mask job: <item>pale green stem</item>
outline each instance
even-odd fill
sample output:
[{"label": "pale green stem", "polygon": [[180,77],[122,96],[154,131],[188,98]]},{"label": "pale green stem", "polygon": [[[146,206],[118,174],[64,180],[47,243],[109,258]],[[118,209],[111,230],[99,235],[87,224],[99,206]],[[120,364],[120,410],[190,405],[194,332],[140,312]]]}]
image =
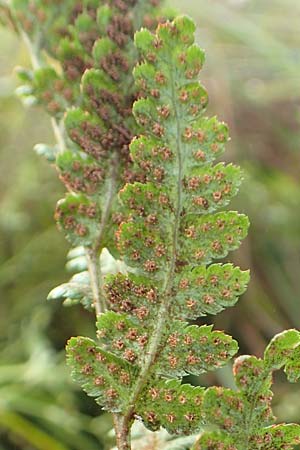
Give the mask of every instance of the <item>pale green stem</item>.
[{"label": "pale green stem", "polygon": [[[19,32],[22,39],[25,44],[27,49],[30,56],[32,66],[34,70],[41,69],[42,65],[40,54],[40,38],[38,34],[35,44],[30,39],[28,35],[23,29],[19,27]],[[60,152],[63,152],[66,148],[64,127],[63,120],[59,123],[57,119],[51,116],[51,122],[54,133],[58,146]]]},{"label": "pale green stem", "polygon": [[106,227],[111,211],[113,201],[116,195],[117,183],[117,178],[118,164],[117,155],[114,155],[111,162],[111,166],[108,183],[105,206],[104,205],[102,218],[98,235],[95,239],[94,247],[86,249],[88,264],[88,268],[90,276],[90,281],[93,294],[94,304],[96,315],[97,316],[107,310],[106,297],[103,287],[102,276],[99,255],[103,247],[103,239],[106,231]]},{"label": "pale green stem", "polygon": [[64,124],[62,120],[60,123],[53,117],[51,117],[51,122],[54,133],[58,146],[60,152],[64,152],[66,150],[65,133],[64,128]]},{"label": "pale green stem", "polygon": [[108,182],[108,187],[106,193],[106,200],[105,205],[103,208],[103,213],[99,232],[94,245],[95,252],[98,253],[102,250],[104,236],[106,229],[105,230],[111,211],[112,205],[117,193],[117,178],[119,166],[118,155],[115,153],[112,158],[111,162],[110,171]]},{"label": "pale green stem", "polygon": [[93,300],[96,316],[97,317],[106,311],[105,297],[104,297],[101,287],[102,286],[101,279],[102,278],[101,271],[98,254],[92,249],[86,249],[86,254],[88,265],[88,269],[90,277],[90,283],[93,295]]},{"label": "pale green stem", "polygon": [[42,67],[42,65],[40,59],[40,49],[39,38],[37,38],[37,40],[35,44],[33,44],[28,35],[23,29],[19,27],[19,32],[26,47],[30,56],[32,66],[34,70],[36,70]]}]

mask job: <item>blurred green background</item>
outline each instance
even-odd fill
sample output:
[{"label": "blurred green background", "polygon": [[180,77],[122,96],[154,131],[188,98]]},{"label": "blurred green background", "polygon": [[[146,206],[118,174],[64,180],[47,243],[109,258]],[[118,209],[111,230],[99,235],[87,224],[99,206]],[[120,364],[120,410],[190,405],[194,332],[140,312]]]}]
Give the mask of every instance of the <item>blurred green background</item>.
[{"label": "blurred green background", "polygon": [[[202,80],[210,95],[209,114],[216,114],[230,125],[232,139],[225,158],[241,165],[245,172],[245,182],[233,207],[248,214],[252,224],[248,239],[231,258],[243,268],[251,267],[252,279],[248,291],[235,308],[219,315],[215,320],[216,326],[233,334],[240,342],[241,352],[261,355],[266,342],[276,333],[288,327],[300,328],[300,104],[300,1],[294,0],[173,0],[172,6],[196,19],[198,25],[197,40],[208,54]],[[54,225],[53,214],[56,201],[64,194],[54,169],[32,151],[34,143],[54,141],[49,119],[43,111],[33,108],[25,109],[15,96],[16,78],[12,75],[15,65],[29,65],[25,49],[8,30],[0,29],[0,297],[0,450],[92,450],[111,445],[106,437],[111,424],[106,414],[98,417],[99,411],[93,401],[78,391],[71,381],[64,363],[64,344],[71,335],[94,333],[93,318],[79,308],[65,309],[61,305],[44,301],[50,289],[68,279],[64,266],[68,246]],[[289,421],[300,421],[300,385],[288,386],[280,375],[276,384],[277,396],[274,405],[278,418]],[[220,382],[230,384],[229,372],[225,370],[202,382]]]}]

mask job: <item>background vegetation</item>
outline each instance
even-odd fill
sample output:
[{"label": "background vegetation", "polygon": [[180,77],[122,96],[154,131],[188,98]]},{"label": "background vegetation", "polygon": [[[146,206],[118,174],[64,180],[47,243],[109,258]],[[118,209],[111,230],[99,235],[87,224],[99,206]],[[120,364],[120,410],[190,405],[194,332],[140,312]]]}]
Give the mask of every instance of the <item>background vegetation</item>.
[{"label": "background vegetation", "polygon": [[[299,24],[300,4],[297,0],[192,0],[174,0],[171,5],[194,17],[198,23],[198,42],[207,50],[207,61],[201,78],[210,95],[209,113],[216,114],[230,124],[232,141],[226,158],[243,166],[246,178],[235,207],[249,215],[252,223],[250,236],[234,260],[244,268],[251,267],[252,279],[248,292],[235,308],[218,316],[216,325],[239,340],[242,352],[260,355],[267,341],[276,333],[288,327],[300,328],[300,183],[299,178],[300,156],[300,41]],[[49,289],[68,279],[64,267],[68,246],[54,225],[53,214],[55,203],[64,193],[54,170],[31,150],[35,143],[53,141],[49,119],[42,110],[24,108],[15,96],[16,80],[11,74],[15,65],[29,65],[25,49],[8,30],[0,29],[0,316],[0,450],[93,450],[109,443],[106,436],[111,424],[105,415],[98,417],[98,409],[90,399],[75,389],[64,366],[64,346],[68,336],[80,334],[94,335],[93,318],[78,308],[65,309],[59,304],[45,302]],[[283,420],[300,422],[300,387],[287,386],[280,377],[277,384],[277,415]],[[231,383],[228,370],[218,372],[218,379],[194,380],[203,383]]]}]

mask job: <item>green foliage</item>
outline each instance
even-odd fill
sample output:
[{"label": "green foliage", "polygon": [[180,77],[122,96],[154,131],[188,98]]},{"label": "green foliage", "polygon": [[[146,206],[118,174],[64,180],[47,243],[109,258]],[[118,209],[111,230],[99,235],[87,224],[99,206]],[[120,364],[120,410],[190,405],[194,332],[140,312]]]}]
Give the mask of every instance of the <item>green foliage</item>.
[{"label": "green foliage", "polygon": [[[92,245],[97,236],[98,230],[98,224],[101,219],[101,213],[96,204],[83,194],[75,194],[71,193],[66,195],[65,199],[58,202],[56,210],[56,218],[61,228],[63,228],[66,234],[67,239],[75,246],[83,245],[88,246]],[[89,220],[92,218],[96,219],[95,221]]]},{"label": "green foliage", "polygon": [[283,449],[292,449],[295,445],[300,443],[300,425],[292,424],[280,424],[274,425],[274,418],[271,407],[271,403],[273,395],[271,389],[273,381],[272,372],[284,367],[290,381],[295,382],[300,378],[299,362],[300,334],[297,330],[287,330],[273,338],[266,350],[264,359],[260,359],[253,356],[242,356],[236,359],[233,368],[237,391],[218,387],[208,388],[203,397],[202,408],[203,414],[208,425],[219,428],[219,431],[211,431],[202,435],[193,449],[197,450],[224,449],[230,450]]},{"label": "green foliage", "polygon": [[300,362],[299,358],[300,342],[300,333],[296,330],[289,330],[277,335],[272,339],[265,352],[264,359],[265,357],[266,365],[272,370],[278,370],[284,367],[284,370],[290,382],[297,382],[300,377]]},{"label": "green foliage", "polygon": [[[69,263],[77,272],[71,280],[50,292],[49,299],[64,298],[66,304],[81,303],[89,309],[95,308],[97,315],[98,341],[83,337],[71,338],[66,349],[74,380],[105,409],[114,414],[118,447],[127,450],[130,445],[120,441],[120,416],[127,436],[134,418],[140,418],[151,431],[162,427],[172,434],[187,435],[204,430],[194,448],[228,450],[290,448],[299,442],[299,425],[272,425],[274,419],[270,408],[272,372],[283,367],[290,381],[299,379],[299,332],[291,330],[275,337],[266,350],[264,361],[253,356],[237,358],[234,367],[237,390],[212,387],[207,389],[181,384],[181,378],[188,374],[198,375],[224,366],[237,352],[237,343],[229,336],[208,326],[189,325],[185,320],[219,312],[235,304],[249,282],[249,274],[230,264],[210,264],[215,260],[222,259],[239,246],[249,227],[248,218],[234,211],[221,211],[237,193],[242,177],[238,167],[214,162],[222,154],[229,137],[226,125],[203,115],[207,104],[207,93],[197,80],[204,61],[204,53],[194,42],[195,24],[185,16],[158,26],[155,35],[145,29],[135,34],[135,42],[143,60],[134,71],[137,86],[133,87],[131,71],[139,58],[133,44],[133,33],[144,21],[151,29],[156,22],[156,2],[125,2],[119,1],[102,2],[86,1],[77,9],[70,1],[53,5],[37,2],[14,1],[12,7],[12,22],[30,47],[35,71],[20,70],[20,77],[27,84],[19,91],[29,102],[38,101],[51,115],[58,141],[56,149],[41,145],[36,149],[57,166],[68,193],[58,204],[56,214],[58,224],[76,250]],[[105,279],[100,253],[106,245],[115,254],[120,253],[125,262],[125,270],[116,270]],[[42,50],[47,54],[45,65],[38,60]],[[124,182],[119,197],[121,208],[114,197]],[[55,53],[59,58],[48,68]],[[137,125],[131,115],[132,106]]]},{"label": "green foliage", "polygon": [[84,272],[77,273],[67,282],[55,288],[50,292],[48,296],[48,300],[64,299],[64,305],[69,306],[75,304],[81,303],[84,307],[88,309],[92,309],[92,305],[93,301],[92,293],[90,285],[90,279],[88,271],[82,271]]},{"label": "green foliage", "polygon": [[[162,425],[170,432],[189,434],[195,428],[194,409],[188,399],[184,400],[184,394],[190,393],[188,397],[194,400],[195,405],[199,405],[198,394],[202,394],[202,389],[195,389],[188,385],[183,385],[178,381],[165,381],[165,377],[180,377],[190,373],[196,374],[214,369],[224,364],[237,350],[237,344],[232,338],[219,331],[213,331],[211,327],[188,326],[183,322],[174,322],[173,326],[168,326],[165,337],[168,343],[158,359],[157,366],[152,368],[153,378],[146,386],[136,405],[136,412],[151,429],[157,429]],[[98,333],[98,344],[92,340],[80,337],[71,339],[67,348],[69,363],[73,369],[73,376],[76,381],[81,384],[88,394],[97,398],[97,402],[110,411],[118,410],[124,413],[128,407],[128,399],[134,387],[134,383],[138,380],[140,368],[143,364],[150,333],[141,324],[139,319],[110,311],[98,317],[97,323]],[[107,391],[109,384],[105,376],[106,370],[117,379],[113,387],[115,391],[113,397],[115,402],[107,399]],[[177,411],[182,402],[182,413],[176,413],[176,422],[172,418],[172,411]],[[191,419],[185,419],[185,425],[180,425],[181,417],[190,413]],[[166,392],[174,392],[169,400],[165,400]],[[101,385],[98,381],[103,375],[105,379]],[[179,403],[174,405],[175,398],[179,398]],[[152,420],[154,404],[156,413]],[[105,358],[99,357],[101,351]],[[163,402],[159,407],[159,398]],[[125,361],[126,367],[120,365]],[[168,410],[169,418],[165,419]],[[186,359],[181,358],[186,353]]]},{"label": "green foliage", "polygon": [[124,410],[129,400],[131,387],[135,376],[135,369],[127,362],[103,350],[99,347],[95,345],[94,341],[88,338],[80,337],[76,338],[71,338],[67,347],[69,363],[73,368],[73,376],[75,380],[81,384],[83,388],[88,394],[97,398],[97,402],[106,409],[112,412],[116,412]]},{"label": "green foliage", "polygon": [[39,155],[44,157],[48,162],[53,163],[56,161],[56,156],[59,150],[57,146],[50,146],[46,144],[41,144],[43,143],[39,144],[36,144],[34,147],[35,152]]},{"label": "green foliage", "polygon": [[141,416],[145,425],[152,431],[158,430],[161,426],[172,434],[192,434],[201,428],[202,419],[201,416],[201,404],[203,400],[204,389],[200,387],[193,387],[186,384],[183,385],[178,381],[173,380],[171,381],[157,383],[155,387],[151,387],[143,397],[140,407],[137,411]]},{"label": "green foliage", "polygon": [[241,271],[239,267],[235,267],[231,264],[212,264],[207,267],[203,266],[199,266],[190,271],[183,271],[183,277],[175,277],[176,289],[176,300],[173,307],[175,314],[180,317],[183,316],[189,319],[194,319],[201,316],[217,314],[224,309],[235,305],[238,300],[239,296],[243,294],[249,281],[249,271]]},{"label": "green foliage", "polygon": [[[32,2],[15,0],[10,6],[10,13],[16,29],[23,38],[31,53],[33,70],[19,69],[19,76],[26,85],[19,88],[19,92],[26,102],[38,102],[53,117],[55,132],[58,137],[58,153],[56,162],[61,179],[71,193],[57,206],[57,220],[71,244],[98,248],[108,246],[114,251],[111,236],[114,224],[112,220],[113,199],[123,179],[132,177],[128,155],[128,146],[134,131],[134,122],[131,115],[131,109],[135,96],[132,78],[132,70],[137,61],[137,53],[133,44],[133,34],[144,22],[153,27],[157,22],[159,2],[149,3],[143,0],[128,2],[119,1],[97,2],[89,0],[79,3],[74,0],[43,3],[37,0]],[[52,162],[57,153],[40,144],[36,150]]]},{"label": "green foliage", "polygon": [[[136,34],[135,42],[146,61],[137,66],[135,77],[142,96],[134,105],[134,113],[144,134],[131,142],[132,156],[138,171],[145,172],[145,183],[137,182],[126,185],[120,192],[123,219],[117,234],[118,247],[127,265],[133,268],[133,273],[111,276],[105,281],[108,308],[113,310],[100,316],[97,324],[100,347],[121,360],[126,361],[134,368],[135,379],[129,387],[134,404],[130,413],[139,415],[148,427],[155,430],[162,426],[172,433],[187,434],[197,431],[201,425],[198,392],[203,392],[186,385],[181,386],[178,381],[165,381],[165,377],[178,379],[187,374],[198,374],[221,367],[237,352],[237,343],[223,332],[213,331],[211,326],[189,326],[183,319],[202,315],[211,311],[215,313],[235,303],[239,294],[245,290],[249,275],[229,264],[206,266],[214,259],[222,258],[237,247],[246,234],[249,219],[234,212],[211,213],[228,203],[229,195],[235,195],[240,181],[239,168],[219,164],[212,166],[213,161],[227,139],[224,125],[203,117],[203,108],[199,109],[195,103],[203,89],[196,80],[203,61],[202,53],[193,43],[194,26],[192,21],[184,16],[159,26],[156,36],[145,30]],[[82,356],[75,366],[74,357],[69,356],[69,361],[75,370],[75,380],[86,387],[85,366],[90,355]],[[203,288],[193,297],[183,298],[182,290],[195,289],[194,280]],[[125,387],[115,395],[121,405],[121,398],[129,396]],[[121,407],[122,415],[127,416],[131,401]],[[189,400],[173,404],[186,391]],[[143,74],[157,74],[149,81]],[[82,337],[72,341],[72,350],[75,342],[82,343]],[[165,392],[173,391],[168,403]],[[89,395],[100,395],[89,388]]]},{"label": "green foliage", "polygon": [[[48,300],[63,300],[63,304],[66,306],[72,306],[78,304],[82,304],[82,306],[90,311],[94,310],[93,301],[93,295],[88,268],[88,264],[85,247],[81,246],[72,249],[67,256],[68,260],[66,267],[68,271],[74,273],[70,280],[51,290],[51,291],[48,295]],[[107,249],[104,249],[99,258],[99,264],[101,267],[101,273],[103,278],[109,277],[112,274],[126,272],[126,267],[124,263],[119,260],[114,259]]]},{"label": "green foliage", "polygon": [[[274,339],[266,351],[266,361],[251,357],[240,357],[235,361],[234,372],[239,391],[221,388],[192,388],[177,381],[165,381],[159,377],[181,377],[188,373],[197,374],[223,365],[237,350],[236,343],[221,332],[212,332],[211,327],[188,326],[176,318],[179,310],[181,319],[195,309],[202,315],[211,311],[215,313],[236,302],[238,293],[242,293],[250,275],[231,265],[214,265],[206,267],[213,259],[225,257],[229,251],[238,247],[248,228],[248,218],[235,212],[219,212],[211,214],[229,202],[225,195],[236,193],[240,180],[240,172],[232,166],[212,165],[214,158],[209,151],[219,151],[219,143],[226,141],[225,134],[220,135],[220,127],[215,120],[211,129],[194,99],[202,89],[194,86],[203,62],[202,52],[193,45],[193,23],[184,17],[159,26],[155,36],[146,30],[136,33],[136,44],[146,61],[136,68],[135,76],[143,97],[135,103],[133,112],[144,134],[132,142],[132,157],[137,166],[147,173],[145,183],[127,184],[120,193],[124,218],[117,235],[119,248],[129,266],[134,267],[134,274],[111,276],[106,286],[109,304],[117,312],[108,312],[98,319],[99,339],[106,350],[135,367],[136,380],[130,388],[133,392],[133,413],[141,417],[147,427],[154,430],[162,426],[171,433],[186,434],[197,432],[204,426],[220,427],[220,431],[205,431],[195,445],[195,449],[214,449],[277,448],[298,444],[299,427],[295,425],[271,426],[273,418],[270,406],[271,398],[272,370],[286,364],[291,370],[290,379],[296,379],[295,371],[299,333],[291,331]],[[182,294],[175,299],[177,291],[186,290],[197,281],[204,287],[199,307],[195,298],[187,298],[182,309]],[[80,374],[84,376],[86,357],[80,363]],[[124,416],[128,415],[128,404],[120,410]],[[77,381],[84,385],[86,378],[75,376]],[[208,144],[209,149],[207,158],[203,144]],[[120,402],[125,391],[117,394]],[[179,308],[172,304],[181,299]],[[138,348],[145,348],[146,356]],[[222,279],[226,287],[221,290]]]},{"label": "green foliage", "polygon": [[[114,252],[111,235],[114,224],[112,215],[114,198],[121,181],[127,177],[131,177],[128,147],[134,129],[131,109],[135,94],[132,81],[132,69],[137,60],[137,55],[133,45],[133,31],[141,25],[145,13],[155,15],[155,8],[143,1],[138,1],[128,5],[122,2],[113,2],[88,9],[77,16],[74,25],[70,26],[69,35],[60,42],[59,53],[64,71],[65,79],[74,82],[83,75],[80,81],[80,94],[78,98],[78,108],[68,111],[64,122],[70,141],[71,150],[64,151],[57,159],[57,165],[60,170],[60,177],[68,189],[74,192],[83,193],[93,200],[88,209],[99,211],[87,216],[85,220],[79,220],[81,238],[78,238],[78,230],[70,233],[69,223],[74,221],[73,210],[64,209],[62,222],[60,217],[63,204],[70,204],[68,199],[58,205],[58,219],[61,226],[65,229],[66,235],[73,245],[84,245],[88,247],[108,247]],[[87,62],[78,68],[78,59],[85,55]]]},{"label": "green foliage", "polygon": [[[136,127],[131,112],[136,93],[131,71],[139,58],[132,39],[135,32],[144,23],[154,27],[161,16],[158,2],[151,3],[141,0],[129,2],[117,1],[102,2],[88,1],[80,3],[72,0],[65,2],[46,3],[40,2],[13,2],[9,9],[16,29],[21,35],[31,54],[33,70],[19,69],[18,74],[24,85],[17,90],[27,103],[39,103],[51,116],[58,145],[53,148],[43,144],[36,146],[37,152],[56,164],[61,179],[68,191],[66,197],[57,204],[56,217],[59,227],[73,246],[82,246],[91,250],[92,260],[88,265],[99,264],[98,253],[107,246],[116,256],[117,251],[113,241],[114,230],[120,219],[119,214],[114,214],[116,193],[124,181],[133,177],[129,155],[129,144]],[[69,299],[68,304],[82,300],[85,307],[91,307],[90,295],[85,296],[86,287],[73,289],[78,280],[87,280],[87,274],[81,274],[71,280],[71,284],[55,291],[53,295]],[[93,307],[102,302],[103,309],[105,301],[96,298],[92,291]],[[98,274],[102,270],[100,266],[95,270]]]}]

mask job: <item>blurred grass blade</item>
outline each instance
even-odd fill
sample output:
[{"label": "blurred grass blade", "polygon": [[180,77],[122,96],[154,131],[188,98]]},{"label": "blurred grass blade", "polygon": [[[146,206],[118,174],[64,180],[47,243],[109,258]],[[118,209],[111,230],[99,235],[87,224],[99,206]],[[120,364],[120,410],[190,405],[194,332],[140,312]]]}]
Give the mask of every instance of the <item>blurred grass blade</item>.
[{"label": "blurred grass blade", "polygon": [[11,412],[0,412],[0,426],[16,434],[26,440],[30,444],[34,446],[38,450],[69,450],[69,449],[50,436],[39,428],[35,427],[32,423],[28,421],[23,417],[15,413]]}]

